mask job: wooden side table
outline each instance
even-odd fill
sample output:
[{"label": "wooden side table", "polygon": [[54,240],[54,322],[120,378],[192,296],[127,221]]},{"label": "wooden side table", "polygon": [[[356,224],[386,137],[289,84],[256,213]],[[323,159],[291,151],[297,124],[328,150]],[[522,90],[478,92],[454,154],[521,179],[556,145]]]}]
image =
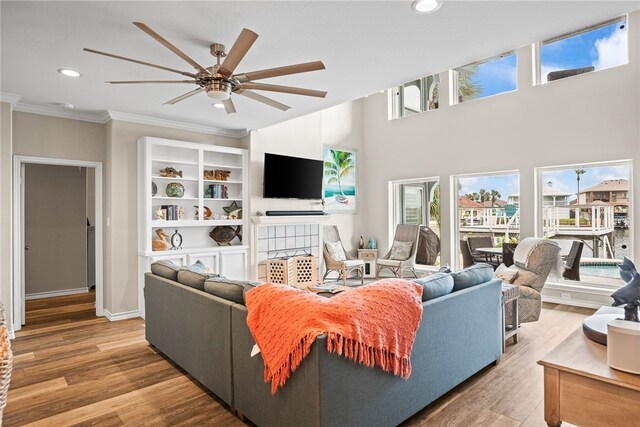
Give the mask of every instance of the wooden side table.
[{"label": "wooden side table", "polygon": [[[502,352],[504,353],[506,349],[506,341],[513,336],[514,344],[518,342],[518,338],[517,336],[518,332],[519,320],[518,305],[519,289],[518,285],[504,284],[503,282],[502,289],[503,308],[502,315],[502,329],[503,333]],[[511,315],[510,324],[507,323],[506,318],[506,313],[508,304],[511,304]]]},{"label": "wooden side table", "polygon": [[640,418],[640,376],[615,370],[609,367],[607,361],[607,350],[605,346],[588,340],[579,328],[537,363],[544,367],[544,415],[547,425],[557,427],[564,421],[575,425],[592,426],[628,426],[637,425]]},{"label": "wooden side table", "polygon": [[378,249],[357,249],[358,255],[358,259],[363,260],[365,264],[364,267],[364,277],[369,277],[367,278],[375,277],[376,263],[378,256]]}]

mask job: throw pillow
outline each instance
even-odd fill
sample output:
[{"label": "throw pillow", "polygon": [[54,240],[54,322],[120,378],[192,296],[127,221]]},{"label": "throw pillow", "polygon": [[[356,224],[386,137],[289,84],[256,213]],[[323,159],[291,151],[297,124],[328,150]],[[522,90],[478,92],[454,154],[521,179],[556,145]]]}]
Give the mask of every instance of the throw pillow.
[{"label": "throw pillow", "polygon": [[411,251],[413,246],[413,242],[408,242],[394,241],[391,250],[389,259],[403,261],[408,259],[411,255]]},{"label": "throw pillow", "polygon": [[244,304],[244,294],[246,286],[256,287],[260,282],[253,282],[233,280],[222,278],[212,278],[205,281],[204,286],[205,291],[210,294],[239,304]]},{"label": "throw pillow", "polygon": [[414,282],[421,284],[423,287],[422,301],[426,301],[446,295],[452,292],[454,285],[454,281],[452,275],[447,273],[439,272],[424,278],[414,279]]},{"label": "throw pillow", "polygon": [[518,275],[518,270],[515,268],[508,267],[504,264],[500,264],[494,273],[494,276],[499,279],[508,284],[512,284]]},{"label": "throw pillow", "polygon": [[478,263],[460,271],[452,273],[452,275],[454,282],[453,292],[464,289],[489,281],[493,279],[493,268],[490,264]]},{"label": "throw pillow", "polygon": [[177,281],[177,275],[179,271],[182,267],[177,265],[169,260],[160,260],[162,261],[157,261],[151,264],[151,272],[156,275],[170,280]]},{"label": "throw pillow", "polygon": [[326,248],[331,257],[332,258],[337,261],[344,261],[347,259],[343,248],[340,242],[326,242],[325,245]]},{"label": "throw pillow", "polygon": [[177,281],[182,284],[199,290],[204,291],[204,282],[210,278],[217,278],[221,275],[210,273],[206,273],[206,267],[199,259],[196,263],[188,267],[181,269],[177,274]]}]

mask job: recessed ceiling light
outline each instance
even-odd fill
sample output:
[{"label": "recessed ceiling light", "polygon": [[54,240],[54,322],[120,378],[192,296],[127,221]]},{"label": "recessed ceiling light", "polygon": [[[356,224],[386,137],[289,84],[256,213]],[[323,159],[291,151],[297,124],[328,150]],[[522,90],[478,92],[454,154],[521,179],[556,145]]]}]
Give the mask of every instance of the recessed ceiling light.
[{"label": "recessed ceiling light", "polygon": [[70,103],[55,103],[56,106],[69,109],[73,109],[74,107],[74,105]]},{"label": "recessed ceiling light", "polygon": [[415,0],[412,4],[413,10],[417,13],[423,14],[427,14],[432,13],[438,10],[442,5],[442,0]]},{"label": "recessed ceiling light", "polygon": [[211,105],[214,107],[217,108],[224,108],[224,105],[221,103],[215,103]]},{"label": "recessed ceiling light", "polygon": [[78,72],[70,69],[58,69],[57,71],[61,74],[66,76],[69,77],[79,77],[82,75]]}]

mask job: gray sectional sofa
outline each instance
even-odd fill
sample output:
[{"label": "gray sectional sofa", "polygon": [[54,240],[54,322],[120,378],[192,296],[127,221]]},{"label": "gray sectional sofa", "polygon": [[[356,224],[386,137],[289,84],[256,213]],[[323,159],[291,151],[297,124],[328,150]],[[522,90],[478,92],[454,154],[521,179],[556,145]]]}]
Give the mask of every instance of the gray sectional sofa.
[{"label": "gray sectional sofa", "polygon": [[[423,316],[412,351],[412,376],[406,381],[376,368],[368,368],[326,351],[326,335],[318,337],[309,354],[298,369],[275,395],[270,394],[270,385],[263,381],[264,364],[260,355],[250,356],[254,342],[246,323],[247,311],[245,305],[207,293],[223,294],[207,285],[206,290],[200,290],[148,272],[145,279],[146,335],[148,341],[233,408],[259,426],[395,426],[411,416],[501,356],[501,281],[492,280],[447,294],[424,302]],[[238,300],[237,293],[231,299]]]}]

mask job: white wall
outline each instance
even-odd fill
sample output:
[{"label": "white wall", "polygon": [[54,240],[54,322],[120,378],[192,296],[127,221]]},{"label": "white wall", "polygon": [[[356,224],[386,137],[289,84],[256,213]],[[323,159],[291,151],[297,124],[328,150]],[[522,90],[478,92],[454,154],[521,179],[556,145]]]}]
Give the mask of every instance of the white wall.
[{"label": "white wall", "polygon": [[105,195],[105,283],[105,308],[112,314],[125,313],[137,310],[138,268],[138,234],[137,211],[138,207],[137,178],[137,140],[143,136],[147,136],[227,146],[242,147],[248,145],[247,138],[241,139],[162,127],[116,120],[112,120],[106,124],[107,137]]},{"label": "white wall", "polygon": [[[633,159],[634,233],[634,255],[640,255],[640,30],[640,12],[634,12],[629,19],[629,64],[566,79],[539,86],[532,87],[532,50],[529,46],[518,49],[518,91],[452,106],[442,105],[440,109],[395,120],[387,120],[387,94],[376,94],[365,99],[364,122],[367,166],[362,179],[366,184],[368,211],[372,213],[366,217],[368,230],[379,236],[381,248],[388,247],[388,181],[426,176],[440,176],[443,238],[442,247],[442,261],[452,263],[451,237],[445,235],[451,229],[452,200],[450,176],[460,174],[519,169],[520,173],[521,199],[521,230],[524,237],[534,235],[534,168],[538,167],[610,160]],[[446,87],[448,77],[443,73],[444,81],[441,87]]]},{"label": "white wall", "polygon": [[[364,144],[363,109],[363,100],[357,100],[252,132],[250,138],[250,214],[255,215],[257,210],[263,213],[267,210],[322,210],[321,202],[301,200],[266,199],[262,197],[264,156],[266,152],[308,158],[323,159],[323,145],[334,145],[358,150],[358,175],[359,185],[358,214],[333,214],[325,224],[334,224],[338,226],[345,248],[354,254],[360,234],[366,236],[365,219],[368,214],[363,178],[366,168]],[[251,233],[249,243],[254,241]],[[255,269],[255,261],[252,261],[252,268]]]}]

